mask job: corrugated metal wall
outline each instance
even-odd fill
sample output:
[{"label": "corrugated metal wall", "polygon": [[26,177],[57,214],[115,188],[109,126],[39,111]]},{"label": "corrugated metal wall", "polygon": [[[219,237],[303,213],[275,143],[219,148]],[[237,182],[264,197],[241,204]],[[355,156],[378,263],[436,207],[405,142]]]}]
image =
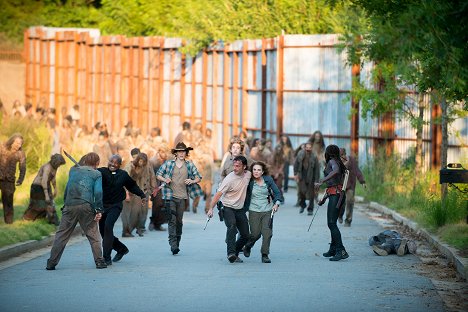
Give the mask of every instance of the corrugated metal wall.
[{"label": "corrugated metal wall", "polygon": [[350,100],[344,102],[351,87],[351,69],[345,65],[346,54],[338,50],[335,45],[338,44],[338,35],[292,35],[284,37],[284,122],[284,132],[294,134],[293,145],[297,146],[306,141],[313,132],[320,130],[325,136],[327,143],[334,143],[340,146],[346,146],[349,151],[350,122],[349,118],[350,110]]},{"label": "corrugated metal wall", "polygon": [[[389,120],[365,120],[360,117],[352,123],[350,119],[351,101],[348,97],[352,82],[352,70],[346,64],[346,54],[335,47],[339,42],[339,35],[288,35],[270,39],[237,41],[229,45],[220,43],[200,53],[194,58],[181,54],[178,49],[184,45],[183,40],[175,38],[151,37],[128,38],[121,36],[100,36],[99,30],[32,27],[25,33],[26,81],[26,99],[35,105],[44,102],[46,107],[56,107],[59,120],[75,104],[79,104],[83,122],[91,126],[100,121],[106,122],[111,130],[116,132],[130,121],[146,133],[153,127],[160,126],[164,136],[171,141],[179,131],[182,122],[201,123],[203,128],[212,128],[218,155],[222,155],[230,137],[242,130],[248,130],[256,137],[270,137],[275,142],[279,134],[284,133],[290,136],[295,147],[306,141],[314,131],[321,130],[328,144],[336,144],[351,150],[352,126],[357,127],[354,134],[359,145],[359,155],[361,163],[374,153],[376,143],[382,136],[382,125]],[[390,127],[395,132],[394,149],[405,157],[415,144],[415,133],[408,122],[390,118]],[[456,121],[451,127],[460,134],[450,136],[449,162],[466,157],[466,149],[460,146],[468,140],[468,120]],[[434,146],[433,127],[427,125],[424,129],[424,149],[427,167],[431,162]],[[366,64],[359,69],[361,81],[368,82],[371,64]],[[430,121],[433,112],[427,110],[426,117]]]}]

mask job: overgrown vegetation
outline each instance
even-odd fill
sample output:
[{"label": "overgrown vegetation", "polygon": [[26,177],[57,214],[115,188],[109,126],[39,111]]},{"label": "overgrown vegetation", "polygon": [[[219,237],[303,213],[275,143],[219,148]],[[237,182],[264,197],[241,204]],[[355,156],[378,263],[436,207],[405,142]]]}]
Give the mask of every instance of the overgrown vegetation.
[{"label": "overgrown vegetation", "polygon": [[24,139],[23,149],[27,157],[27,169],[26,171],[28,175],[34,172],[37,172],[40,167],[49,160],[52,146],[52,141],[50,138],[50,133],[44,123],[35,120],[23,118],[25,119],[14,119],[2,122],[2,125],[0,129],[0,142],[5,142],[9,137],[15,133],[20,133]]},{"label": "overgrown vegetation", "polygon": [[345,1],[333,6],[326,0],[307,1],[303,0],[276,0],[270,1],[256,0],[100,0],[24,1],[3,0],[4,13],[0,17],[0,31],[13,41],[18,43],[22,41],[24,30],[30,26],[39,25],[55,27],[78,27],[99,28],[103,34],[116,34],[130,36],[142,36],[159,35],[169,37],[178,37],[186,39],[186,52],[193,54],[217,41],[229,42],[240,39],[251,39],[275,37],[282,33],[291,34],[310,34],[343,33],[347,26],[362,20],[362,14],[357,14],[356,9],[349,6],[349,1]]},{"label": "overgrown vegetation", "polygon": [[467,210],[467,198],[456,189],[450,188],[443,206],[442,205],[438,171],[427,172],[418,177],[414,177],[414,162],[402,159],[395,155],[387,156],[382,149],[363,169],[363,173],[366,179],[368,189],[357,188],[357,194],[363,196],[367,200],[381,203],[415,221],[423,227],[436,234],[449,244],[460,249],[464,252],[468,252],[468,224],[466,224]]},{"label": "overgrown vegetation", "polygon": [[[26,206],[22,205],[21,206],[15,205],[15,221],[12,225],[7,225],[1,221],[0,226],[0,248],[10,245],[30,240],[39,240],[48,235],[55,232],[56,228],[55,225],[49,224],[44,220],[38,220],[33,222],[29,221],[25,221],[21,220],[23,214],[27,207],[27,203]],[[0,212],[0,216],[3,220],[3,209]]]},{"label": "overgrown vegetation", "polygon": [[[435,125],[440,123],[442,136],[440,158],[442,168],[447,164],[448,135],[450,123],[459,118],[466,118],[468,114],[468,68],[464,65],[468,62],[467,23],[460,23],[468,15],[468,2],[459,0],[447,1],[415,0],[411,1],[401,0],[330,0],[331,3],[349,3],[364,14],[368,27],[364,29],[359,23],[356,28],[350,27],[345,36],[349,64],[360,64],[364,62],[374,62],[371,77],[367,82],[355,79],[351,93],[352,98],[360,102],[361,115],[365,118],[369,115],[375,119],[387,113],[398,115],[409,121],[416,131],[416,164],[422,164],[423,127],[425,120],[424,111],[432,105],[440,105],[441,117],[433,121]],[[412,97],[407,95],[408,89],[416,92]],[[446,189],[443,185],[442,198],[447,195]],[[430,101],[424,101],[425,95],[430,96]],[[415,168],[418,175],[422,165]],[[393,137],[391,130],[386,136]]]},{"label": "overgrown vegetation", "polygon": [[[3,209],[0,210],[0,248],[20,242],[31,240],[39,240],[46,236],[56,232],[56,225],[48,224],[46,220],[24,221],[22,217],[29,203],[30,186],[38,171],[29,171],[23,184],[16,189],[14,200],[14,222],[12,225],[8,225],[3,222]],[[58,215],[60,219],[62,214],[60,209],[63,205],[63,196],[68,177],[68,172],[71,166],[70,162],[67,162],[67,164],[59,168],[57,176],[57,186],[58,190],[57,197],[54,201],[56,206],[57,215]]]},{"label": "overgrown vegetation", "polygon": [[[5,246],[24,241],[31,240],[37,240],[56,231],[55,225],[47,224],[46,220],[39,220],[34,222],[22,221],[22,217],[29,203],[30,186],[40,167],[51,159],[50,158],[52,144],[50,132],[42,122],[26,119],[15,119],[3,122],[0,131],[0,142],[4,142],[14,133],[19,133],[23,135],[24,139],[23,150],[25,151],[27,164],[26,177],[22,185],[16,188],[14,200],[14,221],[13,225],[6,225],[3,221],[3,209],[0,210],[0,248]],[[60,208],[63,204],[63,195],[67,179],[67,174],[71,165],[68,161],[67,164],[59,168],[57,178],[58,196],[55,200],[58,215],[61,216]]]}]

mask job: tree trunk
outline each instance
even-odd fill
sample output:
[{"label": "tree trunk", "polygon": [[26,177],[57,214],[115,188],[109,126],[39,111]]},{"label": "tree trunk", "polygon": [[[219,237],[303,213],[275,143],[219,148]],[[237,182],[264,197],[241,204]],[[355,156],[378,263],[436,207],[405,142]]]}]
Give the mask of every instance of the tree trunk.
[{"label": "tree trunk", "polygon": [[423,135],[424,113],[424,94],[419,92],[418,97],[418,105],[419,113],[417,126],[416,131],[416,138],[415,161],[415,177],[414,182],[419,178],[422,171],[423,161],[423,152],[422,154],[423,146]]},{"label": "tree trunk", "polygon": [[[442,96],[441,103],[441,110],[442,116],[441,121],[442,135],[441,158],[440,156],[441,164],[441,169],[446,167],[447,165],[448,138],[448,126],[447,109],[447,105],[446,98]],[[442,205],[444,208],[445,204],[444,203],[447,195],[447,191],[448,187],[446,183],[442,184],[441,185],[441,191]]]}]

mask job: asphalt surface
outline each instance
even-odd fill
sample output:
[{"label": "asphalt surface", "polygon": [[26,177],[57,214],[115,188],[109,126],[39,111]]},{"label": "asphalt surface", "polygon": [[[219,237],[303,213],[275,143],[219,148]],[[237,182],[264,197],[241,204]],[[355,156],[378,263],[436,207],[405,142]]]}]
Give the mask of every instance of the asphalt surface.
[{"label": "asphalt surface", "polygon": [[[357,206],[352,227],[340,227],[345,247],[350,255],[348,259],[333,263],[320,255],[328,249],[330,235],[326,223],[326,208],[321,206],[309,233],[307,230],[311,217],[301,213],[293,206],[297,198],[294,189],[285,195],[286,203],[275,216],[270,258],[271,264],[261,263],[260,247],[261,241],[257,242],[249,258],[241,257],[245,262],[230,264],[226,258],[225,225],[216,218],[211,219],[204,231],[206,216],[202,213],[194,214],[190,212],[184,215],[184,226],[179,255],[173,256],[168,245],[167,232],[146,232],[144,237],[121,238],[131,251],[122,260],[105,269],[99,270],[95,267],[88,241],[82,237],[74,238],[66,248],[61,260],[55,271],[46,271],[45,266],[51,248],[45,248],[0,264],[0,311],[181,311],[373,311],[377,310],[396,311],[444,311],[444,304],[430,280],[418,271],[419,260],[415,255],[379,257],[374,254],[368,244],[368,237],[383,231],[382,226],[370,219]],[[116,223],[115,235],[121,237],[121,220]],[[203,200],[199,207],[205,207]]]}]

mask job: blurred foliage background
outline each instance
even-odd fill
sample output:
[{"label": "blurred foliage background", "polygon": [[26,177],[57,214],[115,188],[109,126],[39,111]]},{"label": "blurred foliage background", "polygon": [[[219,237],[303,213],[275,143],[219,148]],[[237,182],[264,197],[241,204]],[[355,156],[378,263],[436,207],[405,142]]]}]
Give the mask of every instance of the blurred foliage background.
[{"label": "blurred foliage background", "polygon": [[275,37],[281,34],[310,34],[343,33],[351,26],[364,25],[364,15],[359,13],[360,9],[347,1],[335,3],[324,0],[309,1],[305,0],[161,0],[54,0],[35,1],[0,0],[3,12],[0,16],[0,32],[11,45],[20,45],[23,39],[23,33],[26,28],[36,25],[55,27],[76,27],[99,28],[104,35],[115,34],[130,36],[142,36],[159,35],[169,37],[181,37],[187,39],[188,51],[194,53],[218,40],[229,42],[239,39],[251,39]]}]

